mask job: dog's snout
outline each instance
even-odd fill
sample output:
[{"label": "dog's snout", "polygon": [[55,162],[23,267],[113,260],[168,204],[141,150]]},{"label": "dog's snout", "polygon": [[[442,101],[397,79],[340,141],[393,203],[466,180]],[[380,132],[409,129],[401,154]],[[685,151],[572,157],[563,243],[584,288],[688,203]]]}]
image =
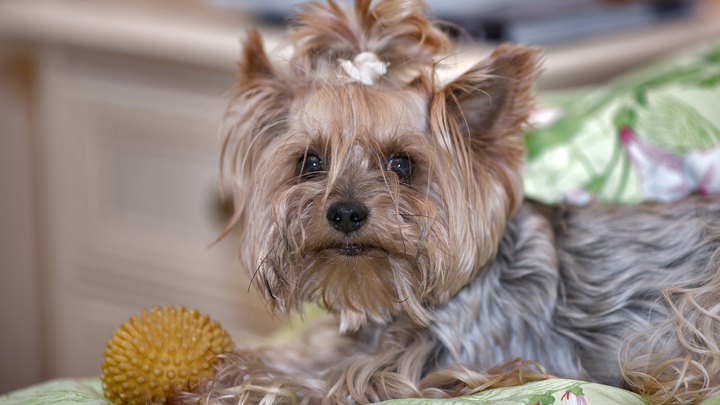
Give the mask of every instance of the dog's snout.
[{"label": "dog's snout", "polygon": [[366,221],[369,211],[366,206],[358,202],[335,202],[328,208],[326,217],[330,223],[334,228],[347,234],[349,234],[361,228]]}]

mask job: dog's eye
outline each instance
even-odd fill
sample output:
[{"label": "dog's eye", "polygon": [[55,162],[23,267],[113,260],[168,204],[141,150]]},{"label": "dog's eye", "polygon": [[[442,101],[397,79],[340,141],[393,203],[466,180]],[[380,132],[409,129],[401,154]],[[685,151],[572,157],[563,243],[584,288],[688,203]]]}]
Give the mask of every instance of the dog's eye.
[{"label": "dog's eye", "polygon": [[299,159],[298,164],[300,175],[304,175],[318,172],[323,170],[323,166],[322,161],[319,156],[313,153],[309,153]]},{"label": "dog's eye", "polygon": [[392,155],[389,161],[387,166],[387,170],[395,172],[398,176],[401,181],[406,182],[410,180],[412,176],[413,172],[413,162],[408,156],[400,154]]}]

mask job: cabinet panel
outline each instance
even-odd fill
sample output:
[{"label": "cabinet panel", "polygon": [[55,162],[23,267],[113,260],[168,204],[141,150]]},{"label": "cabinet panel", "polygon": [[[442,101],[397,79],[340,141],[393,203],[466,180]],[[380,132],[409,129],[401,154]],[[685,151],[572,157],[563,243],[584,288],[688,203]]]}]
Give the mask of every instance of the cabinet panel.
[{"label": "cabinet panel", "polygon": [[195,307],[211,315],[242,340],[268,333],[278,327],[254,291],[248,292],[248,277],[237,266],[237,238],[231,235],[210,248],[229,218],[220,195],[218,126],[229,98],[221,94],[234,82],[231,74],[164,66],[153,62],[89,55],[73,50],[56,49],[45,52],[42,62],[41,98],[42,146],[45,163],[44,174],[48,253],[46,288],[50,327],[48,338],[51,371],[55,376],[97,375],[104,342],[117,325],[132,314],[153,305],[175,304]]}]

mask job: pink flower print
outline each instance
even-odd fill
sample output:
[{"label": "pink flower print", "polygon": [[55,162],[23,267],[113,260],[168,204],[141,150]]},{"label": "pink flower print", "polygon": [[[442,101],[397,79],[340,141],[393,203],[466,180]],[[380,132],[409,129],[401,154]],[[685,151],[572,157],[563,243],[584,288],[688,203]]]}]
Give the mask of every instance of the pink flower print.
[{"label": "pink flower print", "polygon": [[711,149],[691,151],[685,156],[684,163],[684,167],[686,175],[693,184],[696,191],[701,194],[707,195],[716,194],[720,194],[720,143]]},{"label": "pink flower print", "polygon": [[561,398],[561,405],[588,405],[588,403],[581,388],[576,387],[567,391]]},{"label": "pink flower print", "polygon": [[579,187],[571,190],[565,194],[564,199],[568,204],[580,206],[584,205],[597,200],[597,196],[589,192],[583,188]]},{"label": "pink flower print", "polygon": [[663,201],[669,201],[681,199],[687,196],[692,189],[692,184],[685,173],[684,163],[681,156],[654,145],[641,138],[629,127],[622,127],[620,136],[622,144],[632,163],[639,173],[642,191],[645,198]]}]

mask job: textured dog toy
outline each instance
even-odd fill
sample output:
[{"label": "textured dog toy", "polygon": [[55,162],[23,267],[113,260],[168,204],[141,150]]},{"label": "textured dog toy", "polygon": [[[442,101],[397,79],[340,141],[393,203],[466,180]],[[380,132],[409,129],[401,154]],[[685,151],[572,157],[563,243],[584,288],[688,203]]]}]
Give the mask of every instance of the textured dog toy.
[{"label": "textured dog toy", "polygon": [[207,315],[202,315],[196,310],[189,311],[182,307],[165,306],[164,308],[154,307],[150,312],[143,310],[140,316],[134,315],[128,321],[124,321],[108,341],[102,364],[103,373],[101,377],[105,397],[116,405],[144,405],[148,399],[160,403],[166,402],[174,389],[187,390],[200,381],[212,376],[214,372],[212,365],[217,361],[217,355],[232,350],[233,344],[227,332],[216,321],[211,321]]}]

